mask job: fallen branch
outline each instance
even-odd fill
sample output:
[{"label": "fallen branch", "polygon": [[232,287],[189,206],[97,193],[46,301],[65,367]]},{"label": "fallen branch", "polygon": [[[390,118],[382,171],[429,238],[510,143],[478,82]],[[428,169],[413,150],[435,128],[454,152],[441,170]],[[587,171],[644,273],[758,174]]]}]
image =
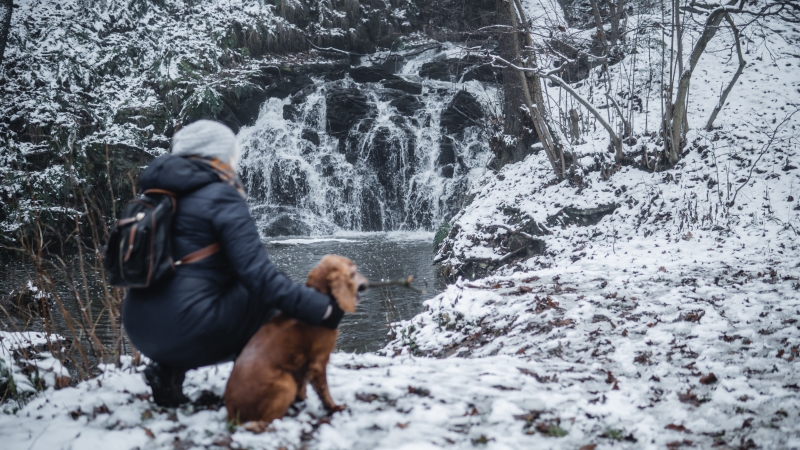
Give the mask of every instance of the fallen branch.
[{"label": "fallen branch", "polygon": [[607,131],[615,148],[617,160],[621,160],[623,155],[622,152],[622,144],[620,139],[617,135],[613,128],[605,119],[599,111],[587,100],[575,91],[564,81],[559,77],[555,75],[545,74],[540,74],[541,77],[557,83],[561,87],[590,112]]},{"label": "fallen branch", "polygon": [[363,54],[350,52],[343,50],[331,47],[327,47],[323,48],[315,45],[308,39],[306,39],[310,46],[314,49],[319,51],[336,53],[343,54],[350,56],[368,56],[367,54]]},{"label": "fallen branch", "polygon": [[414,277],[413,276],[409,276],[403,279],[387,280],[383,280],[376,282],[369,281],[367,285],[367,289],[372,288],[379,287],[398,286],[402,286],[421,294],[425,294],[427,290],[421,290],[411,285]]},{"label": "fallen branch", "polygon": [[487,228],[494,227],[500,228],[504,229],[508,231],[512,234],[518,234],[522,236],[532,240],[536,238],[529,234],[519,230],[513,228],[503,224],[491,224],[486,226]]}]

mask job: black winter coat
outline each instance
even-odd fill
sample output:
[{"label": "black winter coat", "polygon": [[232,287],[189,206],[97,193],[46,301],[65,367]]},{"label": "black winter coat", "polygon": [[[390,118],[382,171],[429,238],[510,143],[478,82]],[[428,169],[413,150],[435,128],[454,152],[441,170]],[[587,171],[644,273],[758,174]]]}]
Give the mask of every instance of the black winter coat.
[{"label": "black winter coat", "polygon": [[131,342],[141,353],[160,363],[183,368],[194,368],[234,359],[261,325],[278,311],[312,324],[319,324],[329,304],[329,298],[317,291],[293,282],[272,264],[262,243],[245,201],[234,186],[219,181],[219,177],[206,163],[172,155],[155,158],[140,179],[141,190],[156,188],[172,191],[179,196],[172,231],[173,259],[177,260],[192,252],[217,242],[223,247],[221,251],[199,262],[177,267],[175,276],[168,281],[145,289],[130,289],[123,305],[123,323]]}]

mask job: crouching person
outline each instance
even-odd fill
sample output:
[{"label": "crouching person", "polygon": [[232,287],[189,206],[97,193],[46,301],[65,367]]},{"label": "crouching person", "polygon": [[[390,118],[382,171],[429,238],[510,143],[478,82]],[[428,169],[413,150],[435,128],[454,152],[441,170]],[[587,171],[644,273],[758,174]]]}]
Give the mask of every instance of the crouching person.
[{"label": "crouching person", "polygon": [[335,301],[317,291],[293,282],[271,263],[248,209],[241,184],[235,172],[239,155],[234,133],[227,127],[217,122],[202,120],[187,126],[174,135],[171,154],[155,158],[142,174],[140,185],[142,190],[157,189],[174,193],[178,202],[171,229],[172,256],[174,261],[217,243],[220,250],[191,263],[176,266],[174,276],[149,287],[129,290],[123,305],[123,322],[129,338],[137,350],[152,360],[144,372],[146,382],[151,387],[155,403],[161,406],[175,406],[189,401],[181,390],[186,370],[234,360],[258,329],[276,313],[280,312],[310,324],[336,328],[343,314]]}]

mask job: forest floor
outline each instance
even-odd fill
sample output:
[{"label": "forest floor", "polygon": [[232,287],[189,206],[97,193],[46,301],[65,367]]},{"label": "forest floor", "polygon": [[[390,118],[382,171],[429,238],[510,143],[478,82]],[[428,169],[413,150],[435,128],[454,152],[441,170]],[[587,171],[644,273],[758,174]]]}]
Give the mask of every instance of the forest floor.
[{"label": "forest floor", "polygon": [[[314,394],[292,416],[276,421],[261,435],[227,425],[220,400],[231,364],[190,371],[184,388],[195,403],[178,409],[161,409],[152,404],[138,367],[105,367],[101,376],[65,389],[47,388],[19,409],[7,402],[0,418],[0,435],[5,449],[100,448],[302,448],[337,449],[481,447],[496,449],[547,448],[800,448],[800,351],[800,253],[798,247],[800,180],[797,133],[800,81],[796,77],[798,33],[771,22],[769,35],[748,34],[748,66],[711,133],[702,131],[719,89],[733,73],[723,39],[715,40],[696,71],[690,110],[689,151],[675,168],[657,174],[631,166],[614,166],[611,177],[598,171],[585,171],[580,185],[553,182],[547,159],[540,153],[485,177],[474,189],[475,199],[454,221],[459,231],[445,242],[449,252],[442,260],[455,267],[470,260],[500,261],[506,253],[498,244],[509,231],[493,224],[514,228],[520,215],[545,225],[566,206],[585,208],[614,203],[618,207],[594,226],[550,225],[542,255],[511,260],[483,279],[457,281],[427,303],[424,313],[392,327],[396,338],[377,354],[333,354],[328,373],[331,393],[348,408],[328,418]],[[585,142],[573,148],[582,167],[590,167],[607,148],[608,138],[601,131],[586,132]],[[634,130],[658,123],[657,97],[652,97],[650,110],[634,118]],[[614,70],[645,78],[653,64],[645,63],[638,69],[621,62]],[[637,145],[655,151],[657,138],[641,134]]]}]

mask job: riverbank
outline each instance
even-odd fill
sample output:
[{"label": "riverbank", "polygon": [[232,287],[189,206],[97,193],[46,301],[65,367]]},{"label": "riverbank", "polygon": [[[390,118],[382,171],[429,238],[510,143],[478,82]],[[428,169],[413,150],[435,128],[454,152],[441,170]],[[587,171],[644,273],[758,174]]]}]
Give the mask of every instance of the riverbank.
[{"label": "riverbank", "polygon": [[[568,268],[554,268],[457,283],[426,304],[426,312],[395,326],[399,338],[383,350],[386,355],[334,353],[328,375],[332,396],[349,408],[328,418],[314,394],[293,416],[277,421],[262,435],[227,426],[221,399],[231,364],[189,371],[185,388],[195,404],[175,410],[154,407],[140,373],[142,366],[105,367],[103,375],[65,390],[48,389],[15,414],[0,416],[0,431],[12,448],[137,448],[300,448],[397,448],[470,447],[484,443],[490,448],[567,448],[657,448],[686,446],[744,448],[794,448],[800,445],[798,390],[796,310],[800,307],[793,282],[781,274],[756,273],[763,261],[758,248],[741,254],[742,267],[732,267],[702,257],[711,252],[683,240],[687,258],[663,262],[663,267],[625,269],[630,246],[598,263],[586,258]],[[800,263],[794,254],[782,260],[788,266]]]}]

